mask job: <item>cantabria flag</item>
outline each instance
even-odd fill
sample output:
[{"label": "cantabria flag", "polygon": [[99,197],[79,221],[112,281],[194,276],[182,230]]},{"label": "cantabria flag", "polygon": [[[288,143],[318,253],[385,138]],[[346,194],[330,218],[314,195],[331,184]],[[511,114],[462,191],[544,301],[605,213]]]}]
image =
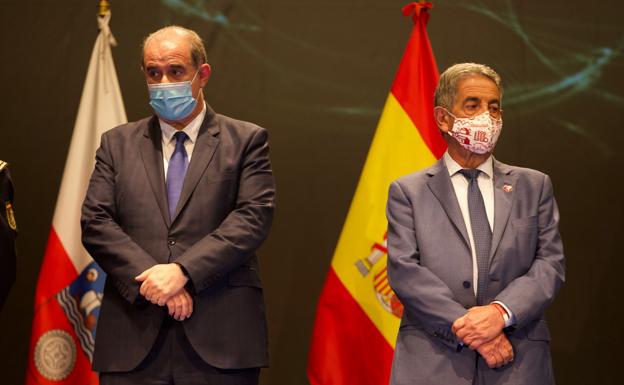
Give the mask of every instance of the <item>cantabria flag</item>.
[{"label": "cantabria flag", "polygon": [[447,147],[433,119],[433,96],[439,75],[426,31],[431,3],[420,2],[407,4],[403,9],[404,16],[412,15],[414,26],[377,128],[345,223],[343,228],[319,302],[308,363],[308,377],[312,385],[384,385],[388,383],[395,341],[403,308],[388,284],[387,275],[386,233],[387,225],[385,210],[389,185],[396,178],[429,166],[442,156]]},{"label": "cantabria flag", "polygon": [[127,121],[126,115],[111,52],[111,46],[116,44],[109,27],[110,11],[97,18],[100,30],[93,49],[83,90],[49,236],[36,290],[34,319],[32,329],[26,385],[92,385],[98,383],[97,374],[91,370],[95,333],[105,279],[105,275],[84,249],[81,242],[80,214],[90,175],[95,165],[95,154],[102,132]]}]

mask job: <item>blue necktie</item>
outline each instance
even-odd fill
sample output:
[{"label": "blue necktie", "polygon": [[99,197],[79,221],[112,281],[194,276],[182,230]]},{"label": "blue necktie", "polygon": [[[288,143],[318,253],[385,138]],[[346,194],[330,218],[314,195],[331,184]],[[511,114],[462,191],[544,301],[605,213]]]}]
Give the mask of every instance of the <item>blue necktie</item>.
[{"label": "blue necktie", "polygon": [[185,148],[184,143],[188,138],[187,134],[182,131],[178,131],[173,135],[176,139],[176,144],[175,149],[168,163],[167,178],[166,184],[170,218],[173,219],[175,212],[181,193],[185,176],[188,166],[188,156]]},{"label": "blue necktie", "polygon": [[489,257],[491,246],[492,234],[487,215],[483,198],[477,180],[480,170],[476,169],[463,169],[459,171],[469,182],[468,191],[467,195],[470,219],[475,247],[478,273],[477,293],[476,298],[477,305],[483,305],[485,300],[489,271]]}]

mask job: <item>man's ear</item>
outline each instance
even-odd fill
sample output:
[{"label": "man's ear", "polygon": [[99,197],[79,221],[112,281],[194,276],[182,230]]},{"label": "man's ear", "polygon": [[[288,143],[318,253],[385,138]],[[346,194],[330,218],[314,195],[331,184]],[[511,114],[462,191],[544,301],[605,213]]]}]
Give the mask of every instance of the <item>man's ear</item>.
[{"label": "man's ear", "polygon": [[210,77],[211,73],[211,68],[209,64],[205,63],[199,67],[199,73],[200,83],[202,88],[206,85]]},{"label": "man's ear", "polygon": [[451,129],[453,124],[453,120],[451,116],[447,113],[445,109],[439,106],[434,108],[434,118],[439,129],[444,133],[448,133]]}]

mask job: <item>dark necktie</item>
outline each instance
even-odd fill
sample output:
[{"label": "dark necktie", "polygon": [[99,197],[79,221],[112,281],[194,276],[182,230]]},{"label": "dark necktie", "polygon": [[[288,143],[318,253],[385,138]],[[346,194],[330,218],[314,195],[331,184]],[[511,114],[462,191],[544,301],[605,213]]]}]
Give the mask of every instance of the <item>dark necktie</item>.
[{"label": "dark necktie", "polygon": [[489,270],[489,256],[491,247],[492,235],[488,220],[484,202],[477,180],[480,170],[476,169],[463,169],[459,171],[469,182],[467,197],[472,231],[475,248],[478,272],[477,295],[476,297],[477,305],[483,305],[486,294]]},{"label": "dark necktie", "polygon": [[173,219],[174,214],[180,197],[186,172],[188,167],[188,156],[185,148],[184,143],[188,138],[187,134],[182,131],[178,131],[173,135],[176,139],[176,144],[175,149],[168,163],[167,178],[167,194],[170,218]]}]

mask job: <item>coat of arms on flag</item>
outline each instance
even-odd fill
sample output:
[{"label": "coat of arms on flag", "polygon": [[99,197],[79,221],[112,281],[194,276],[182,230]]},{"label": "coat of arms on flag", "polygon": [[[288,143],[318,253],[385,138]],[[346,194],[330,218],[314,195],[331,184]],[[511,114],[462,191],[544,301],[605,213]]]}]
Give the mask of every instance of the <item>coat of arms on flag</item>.
[{"label": "coat of arms on flag", "polygon": [[93,356],[96,326],[103,294],[105,279],[105,274],[97,264],[94,262],[87,266],[79,276],[68,286],[59,292],[56,296],[57,300],[73,327],[82,348],[92,362]]},{"label": "coat of arms on flag", "polygon": [[[96,328],[104,287],[105,275],[96,263],[92,262],[67,286],[56,294],[50,301],[56,300],[70,324],[78,340],[81,351],[92,361]],[[50,329],[39,337],[36,343],[33,355],[35,366],[40,375],[49,381],[60,381],[68,377],[75,367],[77,348],[75,341],[71,334],[63,329]]]}]

